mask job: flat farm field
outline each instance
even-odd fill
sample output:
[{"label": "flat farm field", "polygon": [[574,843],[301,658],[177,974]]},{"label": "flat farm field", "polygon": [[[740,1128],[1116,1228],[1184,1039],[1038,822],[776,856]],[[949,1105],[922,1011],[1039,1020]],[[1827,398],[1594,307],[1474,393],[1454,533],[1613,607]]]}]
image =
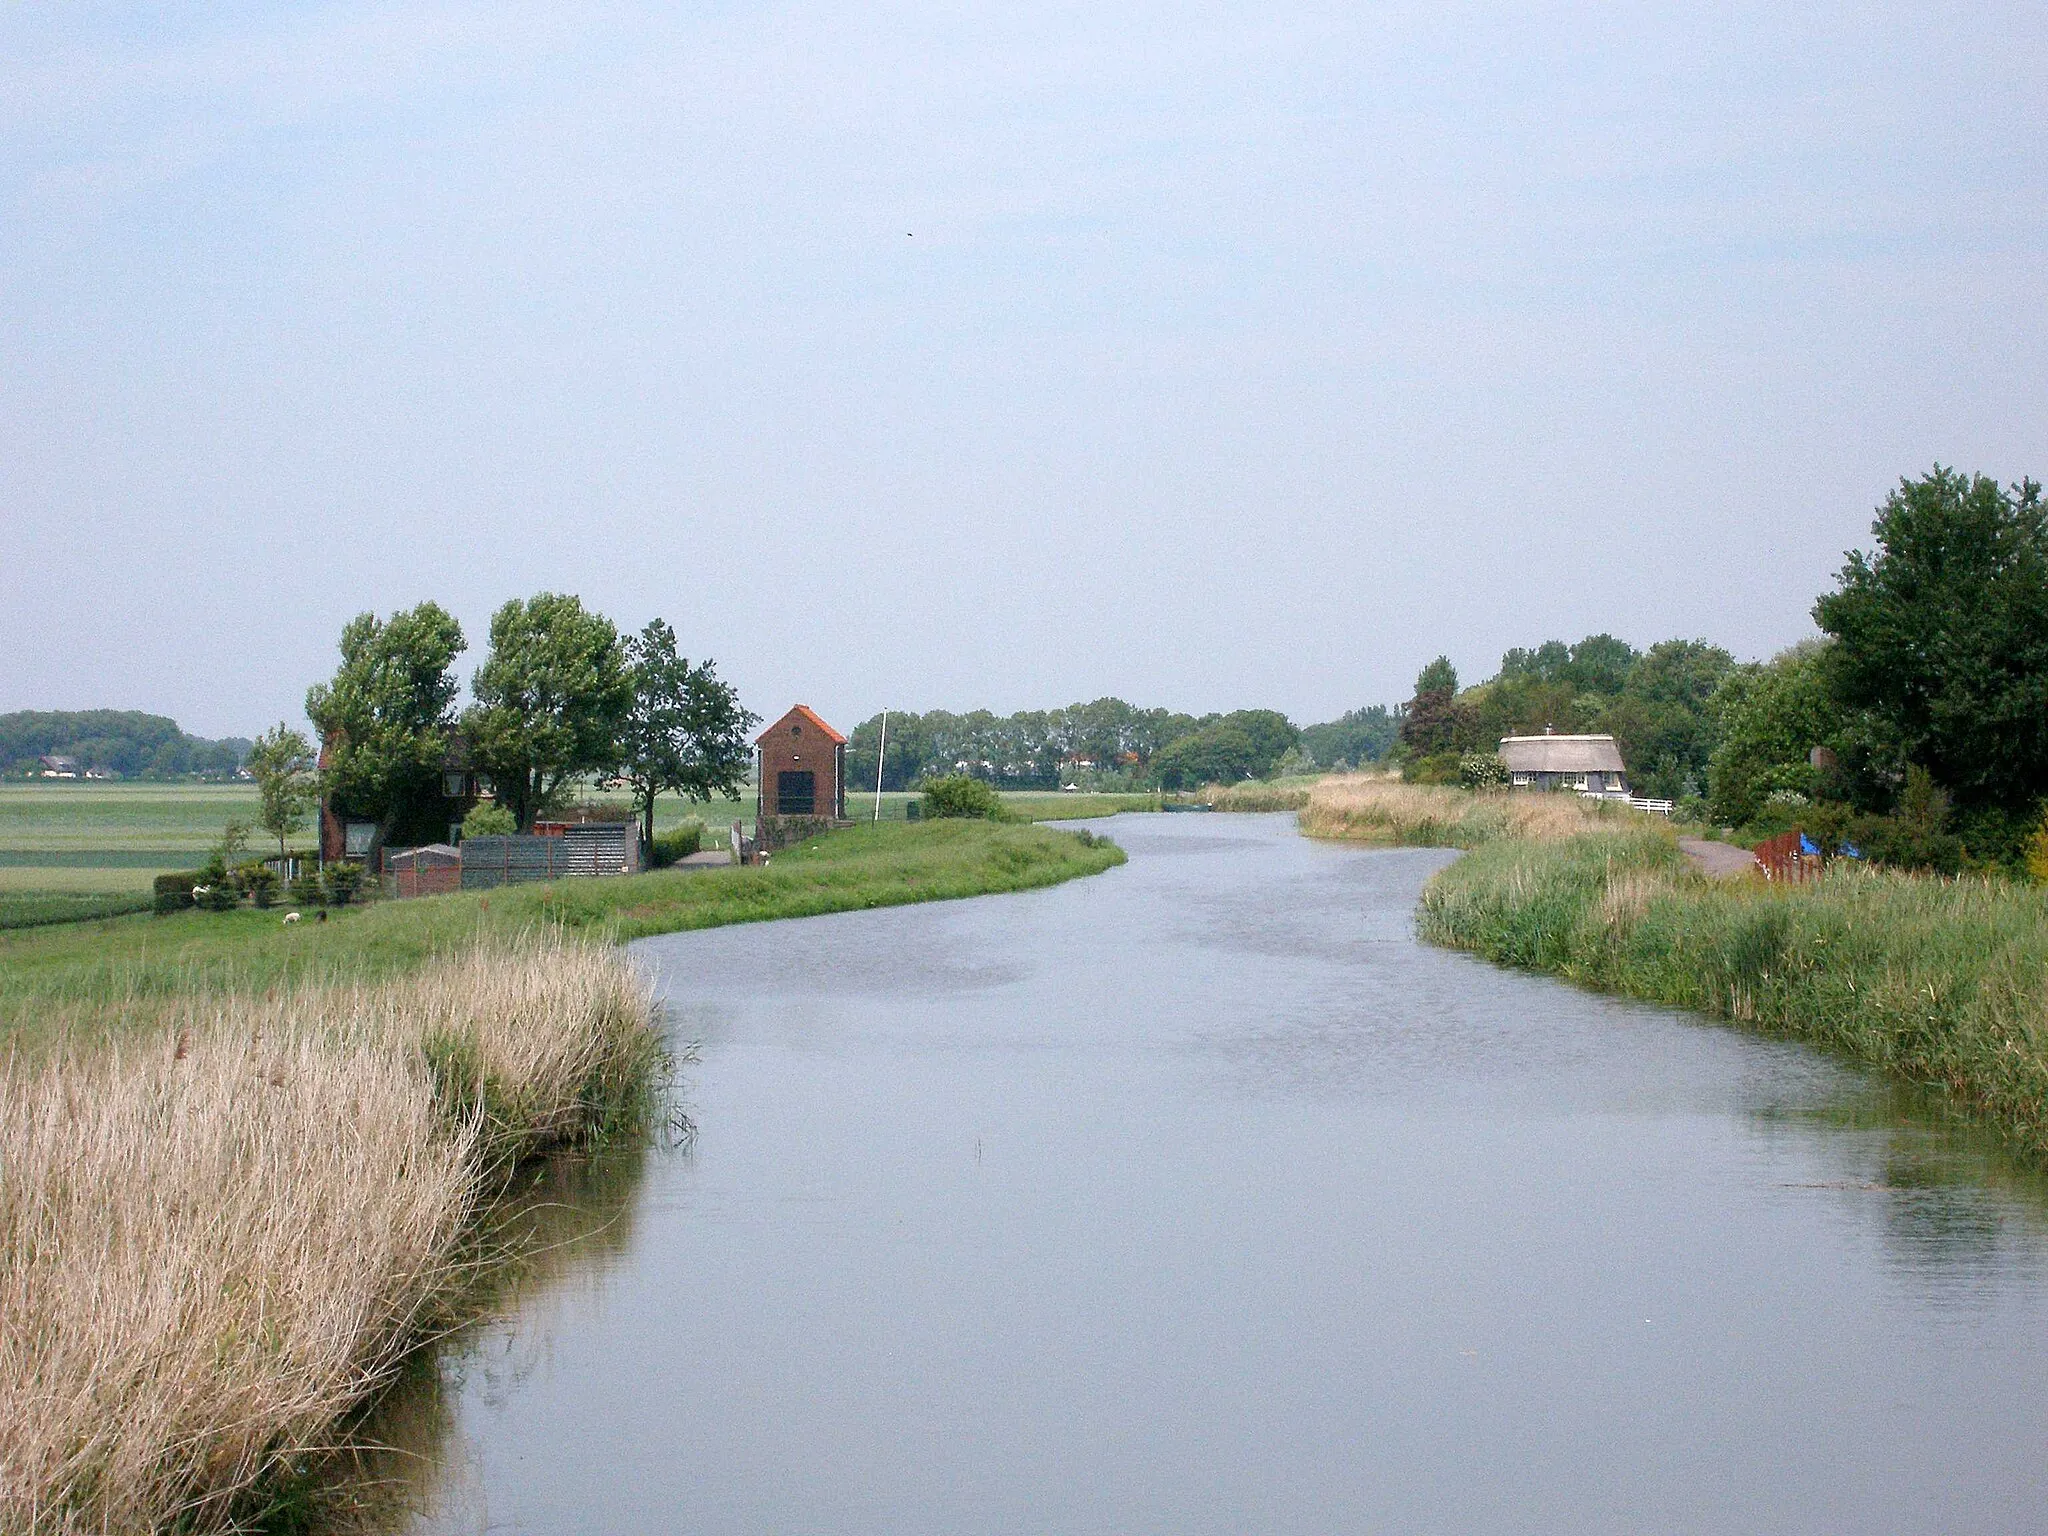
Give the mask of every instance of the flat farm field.
[{"label": "flat farm field", "polygon": [[[255,823],[258,795],[248,783],[60,783],[0,784],[0,891],[106,892],[147,890],[154,874],[199,864],[231,818]],[[265,834],[252,830],[251,850],[260,851]],[[311,836],[310,817],[300,837]]]}]

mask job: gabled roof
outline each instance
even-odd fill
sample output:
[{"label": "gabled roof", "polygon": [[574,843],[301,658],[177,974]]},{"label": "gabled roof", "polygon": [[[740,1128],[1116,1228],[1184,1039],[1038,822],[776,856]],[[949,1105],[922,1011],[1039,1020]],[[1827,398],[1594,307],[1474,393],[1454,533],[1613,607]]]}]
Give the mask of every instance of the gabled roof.
[{"label": "gabled roof", "polygon": [[806,705],[798,703],[782,717],[762,731],[756,738],[757,745],[786,725],[794,721],[807,724],[819,731],[836,744],[845,744],[847,739]]},{"label": "gabled roof", "polygon": [[1547,735],[1511,736],[1500,740],[1499,754],[1509,771],[1515,773],[1542,773],[1625,772],[1623,760],[1612,735]]}]

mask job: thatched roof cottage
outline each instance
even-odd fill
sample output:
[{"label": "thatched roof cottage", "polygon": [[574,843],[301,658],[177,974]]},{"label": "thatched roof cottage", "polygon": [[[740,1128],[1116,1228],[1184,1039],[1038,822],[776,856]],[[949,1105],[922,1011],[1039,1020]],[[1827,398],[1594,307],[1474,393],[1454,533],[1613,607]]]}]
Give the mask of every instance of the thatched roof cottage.
[{"label": "thatched roof cottage", "polygon": [[1547,732],[1543,735],[1506,737],[1500,741],[1499,752],[1515,788],[1627,794],[1628,790],[1625,766],[1616,741],[1611,735],[1559,735]]}]

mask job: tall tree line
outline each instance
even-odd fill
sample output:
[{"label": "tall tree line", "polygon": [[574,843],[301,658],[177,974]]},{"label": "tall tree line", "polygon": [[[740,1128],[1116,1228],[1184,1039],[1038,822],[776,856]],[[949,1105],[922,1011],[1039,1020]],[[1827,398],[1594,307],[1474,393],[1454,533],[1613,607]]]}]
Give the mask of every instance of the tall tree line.
[{"label": "tall tree line", "polygon": [[572,595],[542,593],[503,604],[490,621],[490,650],[471,680],[472,704],[459,711],[455,661],[468,647],[457,620],[431,601],[388,617],[362,613],[342,631],[338,672],[309,691],[306,708],[324,746],[320,785],[341,812],[378,822],[386,841],[420,841],[445,835],[443,776],[453,765],[482,775],[521,832],[562,801],[585,775],[617,776],[631,786],[644,837],[652,839],[654,799],[665,790],[698,799],[739,792],[750,762],[749,732],[758,723],[708,659],[693,665],[678,653],[675,632],[660,618],[630,636]]}]

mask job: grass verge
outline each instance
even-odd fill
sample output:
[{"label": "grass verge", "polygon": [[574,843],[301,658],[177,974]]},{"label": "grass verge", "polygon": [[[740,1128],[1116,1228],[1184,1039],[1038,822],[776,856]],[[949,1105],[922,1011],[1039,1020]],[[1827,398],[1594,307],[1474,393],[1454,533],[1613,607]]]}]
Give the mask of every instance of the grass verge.
[{"label": "grass verge", "polygon": [[152,903],[150,892],[111,892],[56,890],[0,891],[0,931],[95,920],[149,911]]},{"label": "grass verge", "polygon": [[1801,885],[1707,879],[1687,866],[1669,825],[1563,796],[1485,795],[1391,784],[1370,790],[1339,785],[1321,792],[1301,819],[1305,831],[1473,849],[1433,879],[1422,897],[1419,926],[1425,939],[1602,990],[1693,1010],[1835,1049],[1907,1082],[1935,1088],[2000,1128],[2029,1161],[2048,1164],[2048,891],[1977,877],[1950,879],[1837,866],[1823,880]]},{"label": "grass verge", "polygon": [[958,820],[859,826],[777,855],[763,868],[674,869],[630,877],[576,880],[335,910],[325,922],[282,923],[283,909],[143,916],[0,934],[0,1039],[22,1049],[131,1031],[186,996],[348,984],[394,976],[484,940],[511,941],[538,929],[618,941],[672,931],[1032,888],[1098,872],[1124,860],[1112,843],[1050,828]]}]

